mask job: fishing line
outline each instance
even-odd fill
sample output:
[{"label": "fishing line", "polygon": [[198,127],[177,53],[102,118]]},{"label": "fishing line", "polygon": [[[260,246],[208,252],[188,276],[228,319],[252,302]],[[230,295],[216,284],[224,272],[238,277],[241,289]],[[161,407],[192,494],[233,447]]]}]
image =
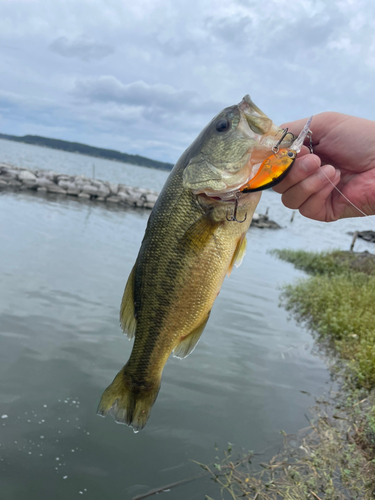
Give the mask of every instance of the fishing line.
[{"label": "fishing line", "polygon": [[337,192],[341,194],[342,197],[356,209],[364,216],[367,217],[371,217],[371,216],[365,213],[359,208],[349,199],[345,196],[342,192],[332,181],[327,175],[323,169],[321,167],[321,170],[324,175],[327,179],[332,185],[335,188]]},{"label": "fishing line", "polygon": [[[366,217],[370,217],[372,216],[365,213],[353,203],[350,199],[345,196],[342,192],[333,182],[327,175],[324,171],[322,167],[321,170],[324,175],[331,184],[342,197],[351,205],[357,210],[364,216]],[[309,145],[308,147],[310,151],[310,153],[313,153],[312,130],[309,130],[307,136],[309,140]],[[373,222],[372,218],[370,222]]]}]

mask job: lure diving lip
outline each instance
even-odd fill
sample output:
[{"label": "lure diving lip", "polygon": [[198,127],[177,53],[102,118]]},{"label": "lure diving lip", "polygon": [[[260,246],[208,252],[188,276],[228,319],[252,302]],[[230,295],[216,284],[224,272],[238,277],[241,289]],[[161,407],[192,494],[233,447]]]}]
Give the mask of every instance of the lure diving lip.
[{"label": "lure diving lip", "polygon": [[242,193],[246,193],[260,191],[273,187],[282,181],[289,172],[294,163],[298,153],[300,152],[305,139],[310,132],[309,128],[313,117],[310,117],[297,138],[288,149],[282,149],[280,150],[276,147],[272,155],[271,155],[263,161],[256,175],[238,190]]}]

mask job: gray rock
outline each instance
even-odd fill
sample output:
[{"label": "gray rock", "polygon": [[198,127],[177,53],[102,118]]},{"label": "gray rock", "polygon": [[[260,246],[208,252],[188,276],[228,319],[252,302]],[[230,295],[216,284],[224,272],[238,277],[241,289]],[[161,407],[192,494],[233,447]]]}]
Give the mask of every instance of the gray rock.
[{"label": "gray rock", "polygon": [[0,188],[3,188],[8,187],[8,182],[5,180],[0,179]]},{"label": "gray rock", "polygon": [[9,181],[8,182],[8,186],[13,188],[17,188],[21,187],[22,183],[19,181],[14,179]]},{"label": "gray rock", "polygon": [[78,198],[89,199],[90,199],[90,195],[84,192],[82,192],[78,194]]},{"label": "gray rock", "polygon": [[152,209],[154,207],[154,203],[150,202],[145,202],[147,203],[144,203],[143,207],[146,208]]},{"label": "gray rock", "polygon": [[36,181],[38,186],[41,187],[46,187],[50,185],[54,185],[54,183],[49,179],[45,177],[38,177]]},{"label": "gray rock", "polygon": [[109,182],[109,187],[108,185],[111,194],[116,195],[118,194],[119,190],[119,185],[115,183]]},{"label": "gray rock", "polygon": [[48,171],[44,172],[44,177],[51,181],[53,181],[57,180],[57,173],[53,171]]},{"label": "gray rock", "polygon": [[59,180],[58,185],[62,188],[67,190],[72,189],[76,189],[76,185],[75,182],[70,181],[66,180]]},{"label": "gray rock", "polygon": [[31,172],[26,170],[21,170],[18,174],[18,179],[23,181],[26,180],[32,180],[36,181],[37,177]]},{"label": "gray rock", "polygon": [[60,183],[60,181],[69,181],[71,180],[71,176],[66,174],[57,174],[56,178],[58,183]]},{"label": "gray rock", "polygon": [[129,194],[123,191],[118,191],[118,195],[117,195],[120,199],[121,201],[125,201],[129,198]]},{"label": "gray rock", "polygon": [[148,189],[142,188],[133,188],[134,190],[135,191],[139,193],[140,194],[146,194],[150,191]]},{"label": "gray rock", "polygon": [[83,175],[76,175],[74,179],[76,183],[80,181],[84,183],[84,184],[89,183],[91,183],[91,179]]},{"label": "gray rock", "polygon": [[62,194],[66,194],[66,191],[57,185],[53,183],[51,184],[44,187],[46,187],[48,192]]},{"label": "gray rock", "polygon": [[6,168],[2,168],[0,171],[0,178],[4,180],[8,180],[17,179],[18,177],[18,172],[15,170],[8,169]]},{"label": "gray rock", "polygon": [[93,180],[92,179],[91,184],[99,189],[103,186],[103,182],[98,180]]},{"label": "gray rock", "polygon": [[116,196],[110,196],[106,198],[107,203],[108,202],[115,203],[119,203],[121,201],[120,197]]},{"label": "gray rock", "polygon": [[101,197],[105,198],[110,195],[110,191],[106,186],[102,185],[99,189],[97,194],[100,198]]},{"label": "gray rock", "polygon": [[36,190],[38,186],[36,180],[27,180],[23,181],[23,186],[27,188],[27,189]]},{"label": "gray rock", "polygon": [[125,204],[132,206],[136,206],[137,203],[139,199],[138,197],[132,196],[125,192],[121,191],[120,190],[117,197],[120,198],[120,201]]},{"label": "gray rock", "polygon": [[158,195],[154,193],[147,193],[145,196],[147,202],[150,203],[155,203],[158,197]]},{"label": "gray rock", "polygon": [[42,186],[40,187],[38,187],[37,190],[38,192],[45,193],[47,192],[47,188]]},{"label": "gray rock", "polygon": [[68,195],[77,196],[80,194],[81,190],[77,187],[69,187],[67,191],[67,193]]},{"label": "gray rock", "polygon": [[106,201],[104,197],[99,197],[95,199],[97,200],[95,201],[100,201],[101,202]]},{"label": "gray rock", "polygon": [[82,188],[83,193],[85,193],[89,195],[98,195],[98,188],[92,185],[88,184],[84,184]]}]

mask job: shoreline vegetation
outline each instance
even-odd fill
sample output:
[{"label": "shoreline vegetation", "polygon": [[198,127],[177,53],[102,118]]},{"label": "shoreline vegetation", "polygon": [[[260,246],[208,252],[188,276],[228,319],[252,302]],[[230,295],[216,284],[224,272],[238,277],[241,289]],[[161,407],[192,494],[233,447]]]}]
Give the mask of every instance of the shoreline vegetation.
[{"label": "shoreline vegetation", "polygon": [[173,164],[166,162],[162,162],[138,155],[134,155],[109,149],[95,147],[80,143],[61,140],[57,139],[47,138],[40,136],[33,135],[17,136],[5,134],[0,134],[0,139],[2,139],[55,149],[84,155],[92,157],[105,159],[146,167],[159,169],[169,171],[173,168]]},{"label": "shoreline vegetation", "polygon": [[307,272],[310,276],[282,288],[281,303],[296,319],[311,330],[320,352],[325,357],[332,375],[333,384],[338,391],[331,390],[326,399],[316,400],[316,406],[310,410],[309,426],[291,437],[284,434],[284,449],[267,463],[252,464],[254,452],[235,459],[231,449],[224,452],[224,458],[210,466],[199,464],[220,486],[220,498],[268,500],[296,500],[307,499],[316,500],[373,499],[375,494],[375,255],[366,252],[360,253],[337,251],[317,253],[288,250],[273,250],[273,254]]}]

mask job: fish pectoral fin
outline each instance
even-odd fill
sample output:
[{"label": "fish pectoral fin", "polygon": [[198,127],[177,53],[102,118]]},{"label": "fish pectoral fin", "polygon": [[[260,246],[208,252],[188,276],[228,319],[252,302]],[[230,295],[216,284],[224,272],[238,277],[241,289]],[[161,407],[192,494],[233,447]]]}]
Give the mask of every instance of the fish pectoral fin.
[{"label": "fish pectoral fin", "polygon": [[206,319],[195,329],[183,338],[173,351],[173,356],[177,358],[182,359],[186,357],[193,351],[197,344],[206,325],[210,315],[211,310],[208,314]]},{"label": "fish pectoral fin", "polygon": [[241,264],[246,253],[247,243],[246,234],[244,233],[240,238],[237,245],[230,265],[227,272],[227,276],[229,277],[232,271],[234,266],[239,267]]},{"label": "fish pectoral fin", "polygon": [[128,335],[129,340],[133,338],[136,330],[137,323],[135,315],[134,302],[134,290],[135,274],[136,264],[135,264],[128,278],[128,279],[123,296],[120,311],[120,323],[124,332]]},{"label": "fish pectoral fin", "polygon": [[198,251],[205,247],[207,243],[213,235],[215,231],[222,223],[221,221],[214,221],[212,214],[213,210],[209,210],[196,220],[186,231],[180,240],[180,244],[194,249]]}]

